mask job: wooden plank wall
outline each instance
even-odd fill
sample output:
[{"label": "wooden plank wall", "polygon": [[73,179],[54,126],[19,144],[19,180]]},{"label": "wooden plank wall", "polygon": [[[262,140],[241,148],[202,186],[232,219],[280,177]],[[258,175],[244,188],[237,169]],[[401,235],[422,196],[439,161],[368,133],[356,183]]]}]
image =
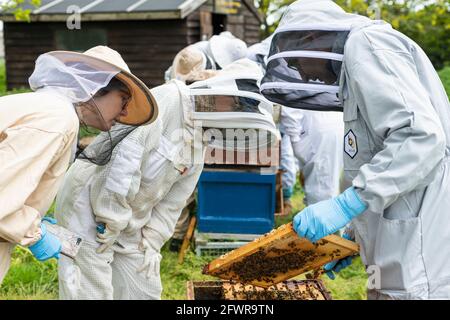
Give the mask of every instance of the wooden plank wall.
[{"label": "wooden plank wall", "polygon": [[[231,32],[237,37],[245,41],[248,46],[260,42],[260,22],[255,16],[241,0],[236,0],[237,2],[241,1],[241,10],[240,15],[228,15],[226,19],[226,30]],[[188,22],[188,43],[191,44],[200,41],[200,11],[213,12],[214,8],[212,0],[210,0],[203,5],[196,11],[187,18]]]},{"label": "wooden plank wall", "polygon": [[28,87],[28,78],[33,71],[36,58],[41,54],[55,49],[51,28],[50,24],[33,24],[33,28],[30,24],[22,23],[4,23],[5,60],[7,80],[7,86],[8,90],[15,88]]},{"label": "wooden plank wall", "polygon": [[[129,21],[105,22],[86,22],[82,24],[82,30],[72,32],[81,32],[90,28],[97,29],[106,29],[108,36],[108,46],[120,52],[132,71],[150,87],[154,87],[163,83],[164,72],[171,64],[176,53],[187,45],[188,27],[185,20],[179,20]],[[35,61],[40,54],[57,49],[54,34],[56,30],[62,30],[66,28],[65,23],[5,23],[5,57],[8,89],[24,87],[28,87],[28,79],[34,68]]]},{"label": "wooden plank wall", "polygon": [[247,6],[241,1],[241,15],[231,15],[227,16],[227,24],[226,29],[232,33],[237,37],[245,41],[247,44],[249,46],[254,44],[260,42],[260,23],[253,13],[249,10]]}]

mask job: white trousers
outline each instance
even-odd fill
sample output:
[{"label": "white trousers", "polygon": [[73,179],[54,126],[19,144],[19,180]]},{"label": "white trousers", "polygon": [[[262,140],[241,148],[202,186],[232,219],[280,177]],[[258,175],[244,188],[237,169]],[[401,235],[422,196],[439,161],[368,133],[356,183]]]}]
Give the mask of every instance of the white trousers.
[{"label": "white trousers", "polygon": [[159,274],[149,279],[145,278],[144,273],[138,273],[137,270],[142,264],[144,260],[144,254],[140,252],[126,254],[117,252],[110,248],[101,254],[96,253],[97,246],[84,241],[75,259],[61,256],[58,267],[59,283],[59,297],[63,300],[155,300],[161,299],[162,286]]}]

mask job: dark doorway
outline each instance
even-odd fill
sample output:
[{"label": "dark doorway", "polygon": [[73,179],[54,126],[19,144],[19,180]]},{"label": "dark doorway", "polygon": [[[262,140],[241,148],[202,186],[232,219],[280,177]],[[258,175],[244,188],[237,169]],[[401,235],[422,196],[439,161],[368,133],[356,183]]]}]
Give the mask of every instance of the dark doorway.
[{"label": "dark doorway", "polygon": [[214,14],[212,15],[213,33],[215,35],[219,34],[222,32],[226,30],[226,15],[222,14]]}]

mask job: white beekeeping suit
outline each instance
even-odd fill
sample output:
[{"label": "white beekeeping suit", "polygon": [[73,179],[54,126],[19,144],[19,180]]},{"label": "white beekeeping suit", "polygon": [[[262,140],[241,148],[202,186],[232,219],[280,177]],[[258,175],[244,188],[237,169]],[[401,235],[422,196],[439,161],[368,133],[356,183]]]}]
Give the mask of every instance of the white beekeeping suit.
[{"label": "white beekeeping suit", "polygon": [[[191,104],[187,89],[181,82],[173,82],[151,90],[160,108],[159,118],[153,123],[137,129],[124,140],[116,149],[109,164],[104,166],[96,166],[84,161],[76,161],[66,175],[63,187],[58,194],[55,213],[58,220],[61,225],[83,236],[84,243],[76,259],[62,258],[59,266],[60,294],[61,299],[125,299],[160,299],[161,287],[159,273],[160,249],[164,243],[172,234],[174,226],[187,198],[192,193],[202,169],[203,162],[194,163],[190,153],[194,148],[193,135],[178,139],[173,135],[192,131],[190,119],[184,120]],[[106,232],[102,235],[97,234],[96,228],[100,224],[106,224]],[[140,273],[136,271],[141,265],[147,267]]]},{"label": "white beekeeping suit", "polygon": [[[373,281],[368,289],[368,299],[450,299],[450,230],[448,226],[450,213],[450,105],[443,86],[429,59],[418,45],[383,21],[372,21],[365,17],[347,13],[330,0],[299,0],[289,7],[274,36],[266,76],[262,83],[262,93],[271,100],[302,109],[329,110],[326,103],[314,105],[310,102],[314,97],[304,92],[323,91],[338,95],[344,115],[345,131],[343,148],[345,179],[350,187],[337,197],[307,207],[294,218],[294,228],[300,236],[316,241],[351,221],[363,263],[369,268]],[[296,71],[287,77],[286,70]]]},{"label": "white beekeeping suit", "polygon": [[336,112],[324,112],[308,111],[284,107],[282,110],[281,119],[285,134],[289,136],[292,146],[294,155],[299,161],[304,177],[305,206],[336,196],[340,193],[340,179],[343,169],[342,150],[344,131],[342,113]]},{"label": "white beekeeping suit", "polygon": [[[208,100],[209,92],[196,91],[175,80],[151,90],[160,109],[158,118],[154,123],[137,129],[123,140],[115,149],[110,164],[103,166],[96,166],[84,161],[76,161],[67,174],[63,187],[58,195],[55,212],[60,224],[82,236],[85,240],[75,260],[63,257],[59,266],[60,298],[68,299],[160,299],[161,293],[160,266],[160,248],[172,236],[176,222],[195,187],[203,167],[203,157],[207,141],[202,141],[202,127],[194,123],[200,119],[204,127],[237,128],[253,127],[267,130],[275,126],[273,122],[262,122],[263,117],[259,114],[252,118],[239,111],[230,114],[213,111],[214,105],[197,104]],[[242,73],[224,72],[224,82],[238,81],[241,75],[250,76],[253,69],[246,70],[240,63],[237,68]],[[266,101],[261,95],[248,93],[235,87],[233,91],[223,92],[248,103],[247,95]],[[105,232],[101,233],[96,228],[105,224]],[[219,74],[211,84],[222,82]],[[198,107],[204,107],[211,112],[199,112]],[[272,104],[260,102],[267,109]],[[229,109],[235,106],[231,104],[223,107]],[[243,119],[236,123],[236,118]],[[94,140],[93,147],[97,147]]]},{"label": "white beekeeping suit", "polygon": [[284,132],[284,128],[280,125],[280,133],[282,134],[281,147],[281,151],[280,168],[284,171],[282,177],[283,198],[284,198],[285,207],[287,210],[291,210],[290,205],[290,199],[293,193],[297,178],[297,174],[300,169],[299,162],[296,158],[293,150],[290,137]]}]

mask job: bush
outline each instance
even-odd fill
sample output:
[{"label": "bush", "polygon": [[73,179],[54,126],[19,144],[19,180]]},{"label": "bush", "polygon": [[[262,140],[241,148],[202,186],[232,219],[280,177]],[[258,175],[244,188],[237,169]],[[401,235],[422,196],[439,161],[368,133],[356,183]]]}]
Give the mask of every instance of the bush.
[{"label": "bush", "polygon": [[447,67],[445,68],[439,72],[439,75],[447,93],[450,99],[450,67]]}]

